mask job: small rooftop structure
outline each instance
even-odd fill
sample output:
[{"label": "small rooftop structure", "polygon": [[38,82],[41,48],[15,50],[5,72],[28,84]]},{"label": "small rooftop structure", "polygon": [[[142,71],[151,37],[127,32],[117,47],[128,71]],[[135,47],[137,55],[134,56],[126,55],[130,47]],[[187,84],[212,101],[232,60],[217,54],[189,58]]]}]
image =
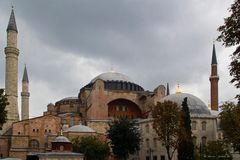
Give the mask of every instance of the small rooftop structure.
[{"label": "small rooftop structure", "polygon": [[86,133],[96,133],[96,131],[91,128],[87,126],[85,126],[81,124],[77,125],[75,125],[65,130],[64,132],[71,132]]}]

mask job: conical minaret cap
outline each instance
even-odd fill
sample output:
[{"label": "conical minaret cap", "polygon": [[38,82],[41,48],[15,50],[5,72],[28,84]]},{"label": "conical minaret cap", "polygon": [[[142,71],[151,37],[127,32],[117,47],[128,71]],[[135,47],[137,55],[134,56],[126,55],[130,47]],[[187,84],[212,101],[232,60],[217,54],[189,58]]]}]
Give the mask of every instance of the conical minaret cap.
[{"label": "conical minaret cap", "polygon": [[213,44],[212,58],[212,63],[210,64],[217,64],[217,61],[215,48],[215,44]]},{"label": "conical minaret cap", "polygon": [[167,94],[165,95],[170,95],[169,84],[168,82],[167,84]]},{"label": "conical minaret cap", "polygon": [[11,31],[10,30],[18,32],[16,23],[15,19],[14,10],[12,9],[9,21],[7,29],[7,31]]},{"label": "conical minaret cap", "polygon": [[28,77],[26,66],[26,64],[24,70],[22,81],[23,82],[29,82]]}]

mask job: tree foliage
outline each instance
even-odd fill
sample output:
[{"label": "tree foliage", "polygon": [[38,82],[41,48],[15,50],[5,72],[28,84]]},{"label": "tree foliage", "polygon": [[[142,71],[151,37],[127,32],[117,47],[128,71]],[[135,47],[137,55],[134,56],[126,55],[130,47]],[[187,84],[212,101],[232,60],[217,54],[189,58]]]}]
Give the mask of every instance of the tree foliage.
[{"label": "tree foliage", "polygon": [[141,138],[140,133],[137,127],[135,122],[130,120],[126,118],[120,118],[118,119],[113,121],[110,125],[110,127],[107,133],[107,137],[111,140],[111,144],[112,150],[115,156],[120,159],[127,159],[127,158],[129,155],[134,153],[140,149],[140,144]]},{"label": "tree foliage", "polygon": [[158,136],[159,140],[161,140],[166,149],[168,157],[169,160],[171,160],[177,148],[179,141],[179,133],[181,129],[181,124],[180,122],[181,118],[181,114],[180,107],[175,103],[171,101],[163,101],[165,102],[160,102],[155,106],[154,107],[152,112],[153,122],[153,127],[156,132]]},{"label": "tree foliage", "polygon": [[220,114],[220,126],[223,131],[225,140],[233,145],[234,150],[239,152],[240,153],[240,116],[240,104],[236,105],[232,102],[225,102],[221,107],[222,111]]},{"label": "tree foliage", "polygon": [[4,89],[0,89],[0,130],[2,129],[2,125],[6,122],[7,118],[7,111],[5,109],[8,104],[9,104],[6,96],[4,93]]},{"label": "tree foliage", "polygon": [[[224,24],[218,28],[218,30],[220,33],[218,40],[222,42],[224,46],[228,47],[237,45],[237,47],[235,51],[231,54],[231,62],[229,67],[230,71],[230,75],[233,77],[231,81],[229,82],[234,83],[235,83],[236,88],[240,88],[240,44],[239,46],[240,40],[240,0],[235,0],[230,9],[229,8],[229,12],[232,14],[230,16],[224,19]],[[237,97],[240,104],[240,94],[236,96]]]},{"label": "tree foliage", "polygon": [[79,153],[83,153],[86,159],[87,160],[103,160],[107,157],[109,156],[110,152],[110,147],[106,144],[102,142],[97,138],[94,136],[86,136],[88,137],[77,138],[73,139],[73,151]]},{"label": "tree foliage", "polygon": [[194,160],[194,146],[192,137],[191,124],[190,114],[187,102],[187,96],[182,103],[182,107],[181,112],[182,110],[181,119],[181,126],[182,124],[181,130],[179,134],[180,139],[178,147],[178,160]]},{"label": "tree foliage", "polygon": [[201,160],[232,160],[232,156],[229,151],[228,146],[223,143],[224,142],[216,141],[208,141],[207,145],[203,147],[203,149],[201,155]]}]

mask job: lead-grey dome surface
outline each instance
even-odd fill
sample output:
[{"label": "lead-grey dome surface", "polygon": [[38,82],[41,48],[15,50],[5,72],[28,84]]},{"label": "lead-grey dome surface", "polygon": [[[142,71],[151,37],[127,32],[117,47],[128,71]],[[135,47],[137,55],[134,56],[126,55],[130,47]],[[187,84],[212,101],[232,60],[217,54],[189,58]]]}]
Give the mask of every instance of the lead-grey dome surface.
[{"label": "lead-grey dome surface", "polygon": [[99,75],[90,81],[92,82],[90,83],[94,83],[96,80],[100,79],[104,81],[120,81],[134,83],[129,77],[121,73],[115,72],[105,72],[107,73],[103,73]]},{"label": "lead-grey dome surface", "polygon": [[58,136],[58,138],[57,136],[53,142],[65,142],[69,143],[70,142],[69,139],[64,136]]},{"label": "lead-grey dome surface", "polygon": [[75,125],[67,129],[65,132],[76,132],[89,133],[93,133],[97,132],[92,129],[92,128],[79,124],[80,125]]},{"label": "lead-grey dome surface", "polygon": [[183,101],[185,97],[187,97],[187,101],[190,113],[193,114],[198,115],[203,114],[207,115],[211,115],[210,111],[209,110],[203,101],[197,97],[191,94],[183,93],[175,93],[177,94],[172,94],[163,98],[162,100],[161,98],[161,102],[165,101],[166,100],[172,101],[176,103],[180,106],[181,106]]}]

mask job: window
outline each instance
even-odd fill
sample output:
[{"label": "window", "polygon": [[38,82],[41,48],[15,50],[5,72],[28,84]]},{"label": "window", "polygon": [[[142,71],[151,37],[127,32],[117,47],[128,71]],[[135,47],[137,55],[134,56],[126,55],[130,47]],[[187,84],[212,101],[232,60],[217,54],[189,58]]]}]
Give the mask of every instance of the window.
[{"label": "window", "polygon": [[202,137],[202,145],[205,146],[207,141],[207,138],[206,137]]},{"label": "window", "polygon": [[29,147],[32,148],[39,148],[39,142],[37,140],[33,139],[34,140],[30,140],[29,143]]},{"label": "window", "polygon": [[119,106],[119,111],[122,111],[122,106]]},{"label": "window", "polygon": [[130,90],[130,83],[127,83],[127,90]]},{"label": "window", "polygon": [[60,151],[64,151],[64,146],[62,144],[60,147]]},{"label": "window", "polygon": [[121,88],[121,83],[119,81],[117,84],[117,89],[120,90]]},{"label": "window", "polygon": [[33,129],[33,132],[35,132],[35,129]]},{"label": "window", "polygon": [[149,148],[149,139],[146,139],[146,147]]},{"label": "window", "polygon": [[146,133],[149,133],[149,124],[146,124],[145,129],[146,127]]},{"label": "window", "polygon": [[197,128],[197,123],[198,122],[194,121],[192,123],[192,130],[196,130]]},{"label": "window", "polygon": [[197,143],[197,137],[193,136],[192,140],[193,138],[193,144],[196,145]]},{"label": "window", "polygon": [[157,156],[153,156],[153,160],[157,160]]},{"label": "window", "polygon": [[122,86],[124,87],[121,89],[126,90],[127,88],[127,86],[125,81]]},{"label": "window", "polygon": [[18,135],[20,135],[20,132],[18,132]]},{"label": "window", "polygon": [[222,134],[220,133],[218,133],[218,139],[222,139]]},{"label": "window", "polygon": [[154,148],[157,148],[157,138],[154,138],[153,140],[153,144]]},{"label": "window", "polygon": [[148,156],[146,156],[146,160],[150,160],[150,157]]},{"label": "window", "polygon": [[165,156],[163,155],[162,154],[160,160],[165,160]]},{"label": "window", "polygon": [[206,122],[204,120],[202,123],[202,130],[205,131],[206,131]]}]

